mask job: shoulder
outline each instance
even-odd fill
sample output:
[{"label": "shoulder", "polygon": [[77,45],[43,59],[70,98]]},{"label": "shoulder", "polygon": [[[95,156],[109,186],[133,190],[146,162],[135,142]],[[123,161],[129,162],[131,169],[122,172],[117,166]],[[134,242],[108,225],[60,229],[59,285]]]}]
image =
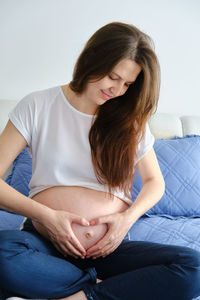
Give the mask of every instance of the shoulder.
[{"label": "shoulder", "polygon": [[48,106],[53,101],[60,91],[58,86],[50,88],[41,90],[37,90],[26,95],[17,103],[18,108],[23,110],[27,109],[32,110],[39,110],[37,109],[43,108],[44,110],[44,106]]},{"label": "shoulder", "polygon": [[54,86],[56,87],[53,87],[41,90],[37,90],[29,94],[24,97],[28,102],[28,99],[34,101],[42,101],[54,99],[60,92],[60,87],[58,86]]},{"label": "shoulder", "polygon": [[153,135],[150,130],[150,128],[148,122],[145,124],[144,135],[141,135],[137,148],[136,159],[136,164],[151,148],[152,150],[155,140],[155,139]]}]

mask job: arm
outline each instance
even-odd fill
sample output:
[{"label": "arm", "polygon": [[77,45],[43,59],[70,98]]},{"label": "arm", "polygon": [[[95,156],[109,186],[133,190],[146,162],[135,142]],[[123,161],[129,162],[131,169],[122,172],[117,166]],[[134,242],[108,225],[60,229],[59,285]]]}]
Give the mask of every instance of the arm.
[{"label": "arm", "polygon": [[46,206],[43,205],[27,197],[16,190],[7,184],[4,180],[0,179],[0,208],[8,211],[14,213],[22,215],[32,219],[38,222],[41,222],[45,217],[46,216],[52,212],[52,210]]},{"label": "arm", "polygon": [[109,229],[105,236],[98,243],[87,250],[87,255],[88,257],[92,256],[96,258],[101,256],[105,256],[113,252],[119,245],[128,231],[137,220],[141,216],[158,202],[164,193],[165,188],[165,184],[155,153],[152,148],[137,164],[138,171],[139,171],[143,182],[143,186],[135,201],[133,203],[127,210],[121,213],[100,217],[96,219],[91,221],[93,226],[95,224],[107,223]]},{"label": "arm", "polygon": [[136,167],[141,175],[143,186],[140,192],[137,197],[133,203],[125,212],[128,218],[134,222],[147,211],[152,207],[160,200],[164,193],[165,189],[165,184],[158,162],[155,153],[153,149],[152,149],[137,163]]},{"label": "arm", "polygon": [[50,214],[52,210],[44,205],[40,204],[33,200],[20,193],[16,190],[7,184],[2,178],[5,172],[12,163],[19,153],[27,146],[27,142],[24,138],[9,120],[4,130],[0,136],[0,208],[15,213],[19,214],[40,222],[46,215]]},{"label": "arm", "polygon": [[0,208],[4,209],[10,212],[16,213],[30,218],[34,221],[40,223],[45,229],[48,237],[57,249],[59,251],[65,255],[68,254],[77,257],[85,254],[85,250],[73,233],[71,226],[72,221],[87,227],[90,223],[83,217],[63,211],[54,210],[42,204],[41,204],[30,198],[25,196],[10,186],[2,180],[3,175],[20,152],[27,146],[27,142],[22,135],[10,121],[8,121],[7,125],[0,137]]}]

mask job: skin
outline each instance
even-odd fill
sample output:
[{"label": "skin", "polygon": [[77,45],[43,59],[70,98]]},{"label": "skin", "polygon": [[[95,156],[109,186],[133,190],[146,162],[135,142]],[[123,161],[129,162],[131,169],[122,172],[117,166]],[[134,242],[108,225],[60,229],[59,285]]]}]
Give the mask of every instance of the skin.
[{"label": "skin", "polygon": [[109,74],[100,80],[93,82],[88,83],[85,91],[81,95],[77,95],[69,88],[68,84],[63,86],[62,86],[64,93],[71,105],[80,111],[91,115],[95,114],[95,112],[98,106],[104,104],[106,101],[102,95],[102,91],[108,95],[112,98],[116,97],[121,96],[126,92],[128,88],[136,79],[142,68],[135,62],[129,59],[123,59],[117,64]]},{"label": "skin", "polygon": [[[81,112],[92,115],[94,114],[98,106],[103,104],[107,101],[102,93],[102,90],[106,95],[110,96],[110,99],[123,95],[127,90],[131,84],[133,84],[141,70],[141,67],[135,62],[129,59],[123,59],[117,64],[109,74],[100,80],[93,82],[89,82],[86,89],[83,94],[78,96],[70,89],[68,84],[63,86],[62,87],[63,91],[71,105]],[[87,299],[83,291],[79,291],[78,293],[62,299],[75,300],[87,300]],[[112,225],[118,227],[117,224],[123,224],[123,222],[119,222],[119,215],[115,218],[111,217],[116,220],[111,220]],[[102,255],[96,251],[95,254],[96,258]],[[125,233],[122,234],[122,240],[127,231],[126,224],[125,227]],[[92,247],[90,250],[91,254],[87,253],[89,258],[92,253]],[[90,225],[94,225],[96,220],[93,221],[95,222],[91,222]],[[101,280],[97,279],[97,285]],[[104,222],[103,218],[100,222]],[[125,221],[124,217],[122,221]]]}]

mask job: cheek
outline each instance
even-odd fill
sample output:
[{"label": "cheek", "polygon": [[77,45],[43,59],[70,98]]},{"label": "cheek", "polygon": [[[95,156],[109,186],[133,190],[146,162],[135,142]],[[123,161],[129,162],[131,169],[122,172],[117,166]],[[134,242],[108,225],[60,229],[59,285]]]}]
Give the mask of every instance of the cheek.
[{"label": "cheek", "polygon": [[107,89],[110,87],[110,81],[106,78],[104,78],[102,79],[97,82],[93,84],[93,92],[96,91]]},{"label": "cheek", "polygon": [[127,87],[123,87],[121,92],[121,96],[125,94],[128,89]]},{"label": "cheek", "polygon": [[103,88],[109,87],[110,81],[106,78],[101,79],[98,83],[98,87],[101,89],[105,89]]},{"label": "cheek", "polygon": [[97,83],[95,87],[96,90],[102,89],[102,85],[98,83]]},{"label": "cheek", "polygon": [[90,85],[90,88],[88,90],[88,94],[91,94],[89,95],[94,94],[96,93],[96,92],[99,88],[99,87],[98,83],[93,83],[91,87]]}]

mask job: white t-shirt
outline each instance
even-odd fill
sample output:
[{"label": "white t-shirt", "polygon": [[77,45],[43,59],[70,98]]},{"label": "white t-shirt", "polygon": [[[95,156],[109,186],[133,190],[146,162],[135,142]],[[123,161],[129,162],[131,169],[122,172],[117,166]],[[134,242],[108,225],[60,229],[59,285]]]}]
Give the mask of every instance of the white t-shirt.
[{"label": "white t-shirt", "polygon": [[[95,175],[91,158],[91,153],[88,135],[91,125],[93,115],[83,113],[74,108],[66,99],[60,86],[56,86],[45,90],[34,92],[24,97],[14,108],[9,114],[9,118],[11,121],[27,141],[29,152],[32,158],[32,177],[29,186],[30,190],[29,197],[31,198],[37,193],[53,186],[80,186],[100,191],[109,192],[106,185],[99,184]],[[137,150],[137,162],[153,147],[154,142],[154,138],[149,129],[148,123],[146,125],[146,133],[144,138],[139,144]],[[122,190],[117,189],[112,193],[131,205],[132,201],[125,196]]]}]

